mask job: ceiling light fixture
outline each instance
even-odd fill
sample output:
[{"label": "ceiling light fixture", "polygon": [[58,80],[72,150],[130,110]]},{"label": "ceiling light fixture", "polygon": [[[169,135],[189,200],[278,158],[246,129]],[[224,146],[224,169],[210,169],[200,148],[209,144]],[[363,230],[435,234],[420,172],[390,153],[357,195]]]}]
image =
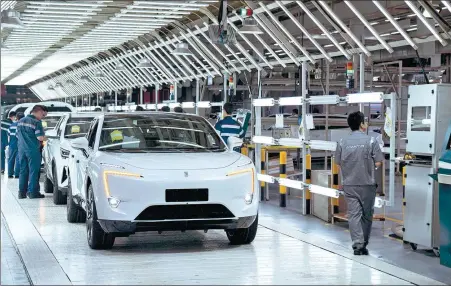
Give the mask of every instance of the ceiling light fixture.
[{"label": "ceiling light fixture", "polygon": [[13,28],[11,29],[20,28],[24,28],[24,25],[20,19],[20,13],[14,10],[10,9],[2,11],[1,23],[1,27],[4,28]]},{"label": "ceiling light fixture", "polygon": [[55,85],[55,88],[61,88],[64,86],[59,82],[58,81]]},{"label": "ceiling light fixture", "polygon": [[105,78],[105,77],[104,73],[100,70],[97,70],[94,75],[95,78]]},{"label": "ceiling light fixture", "polygon": [[194,54],[190,51],[187,43],[179,43],[176,45],[176,49],[172,52],[172,54],[177,55],[182,55],[189,56],[187,55],[192,55]]},{"label": "ceiling light fixture", "polygon": [[122,72],[126,70],[126,68],[123,63],[117,63],[114,70],[116,72]]},{"label": "ceiling light fixture", "polygon": [[240,33],[245,34],[263,34],[263,33],[259,28],[257,23],[255,19],[250,17],[244,19],[243,25],[239,30]]},{"label": "ceiling light fixture", "polygon": [[92,81],[89,76],[86,75],[82,75],[80,78],[81,81],[85,83],[91,83]]},{"label": "ceiling light fixture", "polygon": [[47,90],[51,90],[54,91],[55,90],[53,86],[51,85],[49,85],[47,89]]},{"label": "ceiling light fixture", "polygon": [[147,69],[152,68],[154,67],[147,58],[142,58],[139,62],[137,66],[134,68],[141,69]]},{"label": "ceiling light fixture", "polygon": [[77,84],[72,80],[70,79],[66,81],[66,84],[70,86],[74,86]]}]

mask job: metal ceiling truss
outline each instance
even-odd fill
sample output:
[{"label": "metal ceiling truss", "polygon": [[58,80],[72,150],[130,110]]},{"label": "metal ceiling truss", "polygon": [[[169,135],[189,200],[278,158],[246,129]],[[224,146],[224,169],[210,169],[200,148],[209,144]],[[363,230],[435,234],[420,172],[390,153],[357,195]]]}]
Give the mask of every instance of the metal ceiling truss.
[{"label": "metal ceiling truss", "polygon": [[[235,30],[238,41],[233,45],[219,45],[213,42],[208,35],[209,19],[216,25],[218,21],[211,12],[205,8],[209,5],[200,1],[194,3],[134,1],[114,17],[95,28],[82,37],[61,49],[61,54],[79,49],[90,48],[89,53],[97,54],[51,75],[31,83],[33,90],[43,91],[60,80],[61,83],[72,80],[78,84],[74,86],[63,86],[61,90],[63,95],[75,96],[154,85],[168,84],[245,71],[267,68],[272,69],[276,66],[285,67],[289,64],[299,65],[303,62],[313,63],[323,58],[331,62],[334,57],[345,57],[350,60],[353,54],[363,53],[370,58],[372,51],[384,49],[393,54],[394,48],[410,45],[416,50],[421,43],[439,41],[443,46],[449,43],[450,35],[445,24],[437,17],[431,17],[440,26],[441,32],[436,31],[434,26],[422,14],[418,7],[427,5],[422,0],[414,1],[404,1],[406,7],[412,11],[432,34],[422,38],[412,36],[398,24],[398,18],[393,17],[381,1],[370,1],[385,19],[397,30],[404,40],[387,41],[380,34],[351,1],[343,1],[345,5],[376,39],[377,45],[367,45],[355,34],[326,1],[313,1],[309,4],[299,1],[277,1],[270,3],[245,1],[254,11],[253,17],[265,35],[251,35],[241,33],[235,22],[244,20],[236,14],[228,19],[228,26]],[[320,44],[312,30],[308,30],[291,11],[292,7],[298,7],[316,26],[337,51],[327,50],[324,44]],[[316,49],[316,53],[302,44],[293,32],[288,29],[279,19],[280,13],[284,13],[293,24],[297,32],[302,34]],[[201,21],[195,21],[190,27],[178,21],[192,12],[203,13],[206,17],[199,17]],[[178,43],[187,42],[193,54],[180,56],[172,53]],[[100,35],[111,35],[98,47],[88,43]],[[154,68],[135,68],[143,59],[147,59]],[[343,38],[350,48],[345,48],[334,34]],[[107,78],[95,78],[96,71],[102,71]],[[124,65],[124,71],[115,71],[117,63]],[[79,81],[84,74],[91,78],[90,82]],[[136,28],[132,25],[138,22],[146,28]],[[451,7],[449,1],[441,1],[445,7]],[[321,21],[317,15],[323,16],[326,20]],[[281,51],[275,51],[273,46],[278,46]],[[425,8],[431,13],[436,12],[429,8]],[[120,35],[114,36],[121,31]]]}]

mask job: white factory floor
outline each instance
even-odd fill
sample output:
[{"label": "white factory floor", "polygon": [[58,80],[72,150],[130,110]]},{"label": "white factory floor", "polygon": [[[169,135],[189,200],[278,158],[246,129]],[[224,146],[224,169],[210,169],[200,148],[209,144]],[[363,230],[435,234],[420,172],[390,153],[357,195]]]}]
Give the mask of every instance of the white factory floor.
[{"label": "white factory floor", "polygon": [[126,238],[118,238],[112,250],[96,251],[90,249],[86,243],[85,224],[69,224],[66,220],[66,206],[54,206],[50,195],[41,200],[17,199],[17,180],[11,179],[5,181],[2,175],[1,201],[2,215],[2,254],[1,285],[24,284],[24,278],[34,285],[101,284],[225,284],[268,284],[343,285],[347,284],[366,285],[384,284],[389,285],[445,285],[438,281],[391,264],[378,258],[373,254],[369,256],[354,256],[348,247],[328,239],[314,230],[306,232],[299,229],[303,219],[309,219],[267,204],[262,204],[259,220],[260,224],[256,239],[251,245],[239,246],[230,246],[224,231],[210,231],[206,234],[202,231],[156,233],[142,233]]}]

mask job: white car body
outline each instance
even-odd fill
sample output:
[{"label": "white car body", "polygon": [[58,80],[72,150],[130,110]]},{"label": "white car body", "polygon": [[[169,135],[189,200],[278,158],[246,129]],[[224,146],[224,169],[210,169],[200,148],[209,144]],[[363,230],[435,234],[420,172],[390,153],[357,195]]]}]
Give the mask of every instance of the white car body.
[{"label": "white car body", "polygon": [[[154,112],[142,113],[109,113],[98,117],[93,122],[86,138],[75,139],[72,143],[73,148],[79,149],[69,158],[70,190],[73,201],[68,200],[68,204],[77,204],[77,216],[81,212],[87,213],[88,243],[93,248],[111,248],[115,236],[127,236],[139,231],[192,230],[225,229],[232,244],[234,239],[229,237],[241,233],[254,225],[256,230],[259,199],[259,188],[254,164],[249,158],[229,149],[242,141],[236,138],[229,140],[229,148],[206,120],[196,115]],[[135,153],[126,152],[125,144],[121,145],[123,152],[103,151],[99,142],[108,130],[101,131],[105,122],[119,121],[115,118],[131,118],[135,115],[155,118],[155,124],[160,124],[164,118],[168,122],[172,122],[193,120],[202,125],[206,137],[212,145],[225,147],[218,152],[208,151],[199,152],[193,151],[143,152],[141,148]],[[163,144],[161,132],[188,133],[194,130],[167,125],[164,127],[152,127],[155,131],[139,127],[139,131],[132,131],[147,141],[149,133],[158,134],[155,142]],[[110,246],[94,244],[89,235],[93,225],[99,226],[106,237],[114,238]],[[92,192],[96,210],[90,200],[90,192]],[[96,213],[96,218],[90,222],[90,213]],[[250,240],[238,243],[250,243],[255,235]],[[220,141],[211,142],[209,137]],[[121,142],[126,142],[126,135]]]},{"label": "white car body", "polygon": [[[66,113],[61,115],[61,118],[53,128],[46,131],[46,135],[49,137],[43,149],[43,154],[45,178],[45,191],[54,193],[53,199],[56,204],[63,204],[67,202],[65,198],[67,190],[65,182],[67,179],[67,168],[69,156],[72,150],[70,142],[74,137],[84,136],[82,125],[89,124],[99,113],[85,113],[81,114],[75,113]],[[67,128],[70,126],[74,126],[78,127],[78,130]],[[78,131],[72,134],[71,130]],[[83,121],[87,122],[83,124]]]}]

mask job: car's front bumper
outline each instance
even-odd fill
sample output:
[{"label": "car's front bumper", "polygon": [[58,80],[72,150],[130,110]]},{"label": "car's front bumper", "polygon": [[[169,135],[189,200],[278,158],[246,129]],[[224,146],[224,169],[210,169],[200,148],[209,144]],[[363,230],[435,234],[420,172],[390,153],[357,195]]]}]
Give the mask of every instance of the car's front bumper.
[{"label": "car's front bumper", "polygon": [[105,232],[111,233],[117,236],[126,236],[136,232],[151,231],[162,231],[185,230],[191,230],[226,229],[248,228],[256,219],[256,215],[238,218],[224,219],[193,220],[162,221],[151,221],[141,222],[109,220],[99,220],[100,225]]}]

